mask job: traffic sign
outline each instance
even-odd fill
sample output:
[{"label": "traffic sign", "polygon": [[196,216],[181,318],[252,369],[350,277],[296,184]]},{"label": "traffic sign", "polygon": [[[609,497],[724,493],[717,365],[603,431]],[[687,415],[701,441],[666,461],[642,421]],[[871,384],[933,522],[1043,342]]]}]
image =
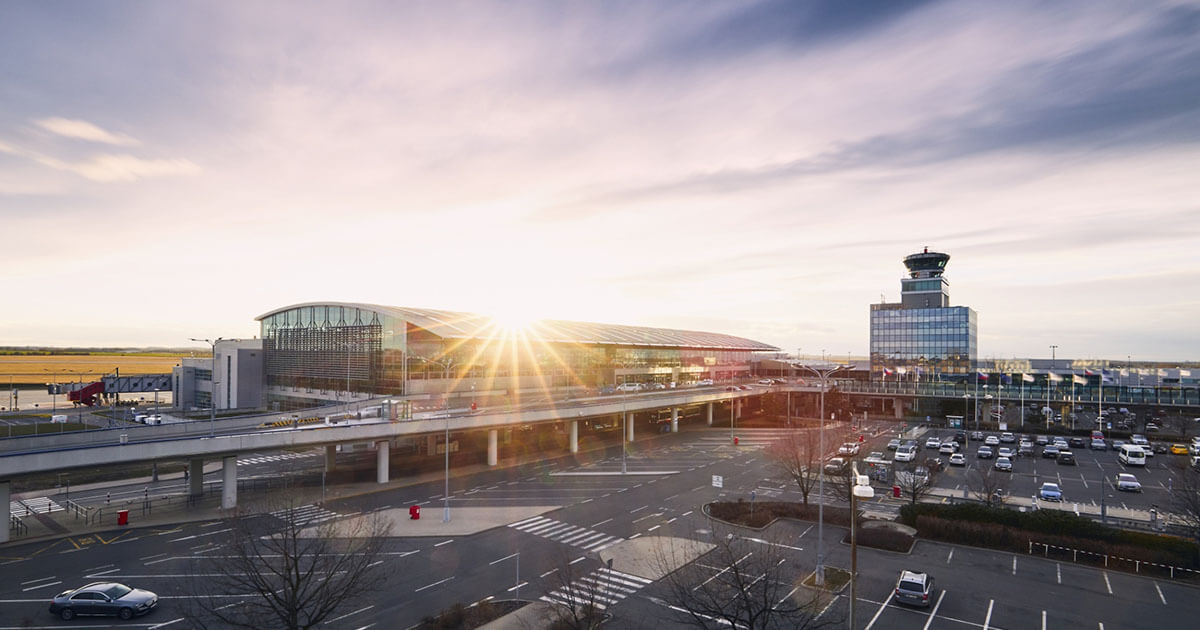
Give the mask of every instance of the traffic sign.
[{"label": "traffic sign", "polygon": [[712,475],[712,486],[718,488],[723,488],[723,477],[719,475]]}]

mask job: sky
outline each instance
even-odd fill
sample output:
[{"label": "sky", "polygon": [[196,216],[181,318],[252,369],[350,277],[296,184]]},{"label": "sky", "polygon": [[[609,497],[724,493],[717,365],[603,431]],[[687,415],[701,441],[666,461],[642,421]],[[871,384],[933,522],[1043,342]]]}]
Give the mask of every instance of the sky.
[{"label": "sky", "polygon": [[1200,359],[1200,8],[1196,2],[945,2],[892,0],[780,2],[88,2],[9,0],[0,4],[0,345],[186,346],[189,338],[257,335],[256,315],[305,301],[349,301],[474,312],[512,318],[549,318],[702,330],[743,336],[807,355],[867,354],[869,303],[898,300],[903,257],[926,248],[948,253],[951,303],[979,311],[979,358],[1046,357],[1053,343],[1060,357],[1180,361]]}]

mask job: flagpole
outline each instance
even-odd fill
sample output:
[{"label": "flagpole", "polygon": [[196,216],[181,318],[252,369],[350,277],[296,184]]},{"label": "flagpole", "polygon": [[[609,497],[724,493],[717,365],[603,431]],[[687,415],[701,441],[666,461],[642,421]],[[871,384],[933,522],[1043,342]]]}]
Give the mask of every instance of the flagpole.
[{"label": "flagpole", "polygon": [[1077,403],[1075,390],[1076,378],[1075,374],[1072,370],[1071,404],[1071,428],[1073,432],[1075,429],[1075,407]]},{"label": "flagpole", "polygon": [[1021,375],[1021,391],[1020,395],[1021,399],[1021,407],[1020,422],[1023,431],[1024,423],[1024,389],[1025,375],[1023,372]]}]

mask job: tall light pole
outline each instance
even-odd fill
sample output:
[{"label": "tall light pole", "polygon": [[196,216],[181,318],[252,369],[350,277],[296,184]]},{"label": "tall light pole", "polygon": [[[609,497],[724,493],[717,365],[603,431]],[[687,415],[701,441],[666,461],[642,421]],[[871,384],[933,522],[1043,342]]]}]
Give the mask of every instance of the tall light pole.
[{"label": "tall light pole", "polygon": [[854,476],[854,484],[851,490],[851,560],[849,618],[848,629],[855,630],[855,623],[857,580],[857,554],[856,523],[857,519],[856,508],[858,499],[871,499],[874,495],[873,489],[869,484],[869,478],[859,475],[856,462],[852,462],[852,472]]},{"label": "tall light pole", "polygon": [[217,391],[217,381],[215,377],[217,368],[217,359],[215,351],[215,344],[226,339],[218,337],[217,339],[213,340],[206,339],[190,338],[191,341],[202,342],[210,344],[211,350],[212,362],[210,372],[211,393],[210,396],[210,437],[215,436],[215,411]]},{"label": "tall light pole", "polygon": [[1053,410],[1051,407],[1051,388],[1054,381],[1053,377],[1056,360],[1056,353],[1057,345],[1049,345],[1052,352],[1052,361],[1050,369],[1047,375],[1046,387],[1047,391],[1047,399],[1046,406],[1047,410],[1050,410],[1050,416],[1047,420],[1047,429],[1053,420]]},{"label": "tall light pole", "polygon": [[818,586],[824,585],[824,558],[823,535],[824,476],[824,459],[825,455],[824,436],[824,421],[825,417],[824,400],[828,377],[845,367],[840,365],[822,370],[804,365],[797,367],[802,367],[816,375],[819,380],[820,386],[819,453],[820,461],[818,498],[818,551],[817,566],[815,574],[815,581]]}]

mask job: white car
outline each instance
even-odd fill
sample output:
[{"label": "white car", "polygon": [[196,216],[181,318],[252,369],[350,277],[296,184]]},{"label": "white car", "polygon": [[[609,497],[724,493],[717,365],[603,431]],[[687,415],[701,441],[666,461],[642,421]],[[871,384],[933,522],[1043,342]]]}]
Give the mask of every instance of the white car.
[{"label": "white car", "polygon": [[915,460],[917,450],[915,446],[901,446],[895,453],[894,460],[898,462],[911,462]]},{"label": "white car", "polygon": [[949,458],[949,464],[952,466],[966,466],[966,460],[965,456],[961,453],[953,453]]},{"label": "white car", "polygon": [[643,389],[641,385],[637,383],[621,383],[616,387],[616,391],[623,392],[637,392]]},{"label": "white car", "polygon": [[1010,458],[1014,455],[1012,451],[1009,447],[1000,447],[996,454],[998,458]]},{"label": "white car", "polygon": [[770,386],[775,384],[773,380],[769,379],[761,379],[756,382],[760,385]]},{"label": "white car", "polygon": [[987,435],[984,441],[985,445],[994,447],[999,445],[1000,441],[998,437],[994,435]]},{"label": "white car", "polygon": [[1133,474],[1122,473],[1117,475],[1116,486],[1119,491],[1141,492],[1142,490],[1140,483]]},{"label": "white car", "polygon": [[838,450],[838,455],[844,455],[853,456],[859,454],[860,446],[856,443],[848,442],[841,445]]},{"label": "white car", "polygon": [[952,454],[957,452],[958,448],[958,444],[952,441],[941,442],[939,449],[939,453],[944,454]]},{"label": "white car", "polygon": [[714,384],[713,379],[703,379],[697,382],[697,386],[713,386]]},{"label": "white car", "polygon": [[927,439],[925,444],[926,448],[938,449],[941,445],[941,440],[936,437],[931,437]]}]

